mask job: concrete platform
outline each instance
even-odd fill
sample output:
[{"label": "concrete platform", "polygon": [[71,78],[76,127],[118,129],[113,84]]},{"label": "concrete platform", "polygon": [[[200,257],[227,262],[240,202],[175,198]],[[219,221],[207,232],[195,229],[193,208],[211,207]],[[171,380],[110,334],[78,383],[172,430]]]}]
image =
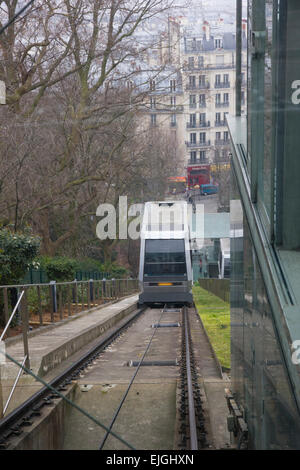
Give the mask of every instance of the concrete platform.
[{"label": "concrete platform", "polygon": [[[57,367],[62,366],[65,361],[85,346],[94,341],[110,328],[127,315],[137,309],[138,295],[132,295],[119,301],[107,304],[73,316],[68,319],[56,323],[36,330],[28,335],[29,350],[30,358],[30,368],[35,374],[41,377],[46,375]],[[7,414],[39,389],[42,386],[29,375],[23,374],[16,389],[11,403],[6,413]],[[18,372],[18,367],[7,359],[6,363],[1,365],[1,377],[4,403],[6,401]],[[5,339],[5,348],[7,353],[12,357],[21,363],[24,355],[22,336]]]}]

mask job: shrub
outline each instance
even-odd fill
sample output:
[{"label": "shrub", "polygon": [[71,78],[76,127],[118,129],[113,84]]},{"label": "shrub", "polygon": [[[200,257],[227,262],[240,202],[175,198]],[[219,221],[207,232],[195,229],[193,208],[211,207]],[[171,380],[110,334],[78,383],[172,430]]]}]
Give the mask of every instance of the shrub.
[{"label": "shrub", "polygon": [[[14,232],[7,228],[2,228],[0,231],[0,284],[5,285],[17,284],[19,281],[25,274],[38,252],[40,244],[40,239],[27,233]],[[17,301],[17,292],[15,288],[8,289],[8,301],[12,309]],[[4,308],[3,297],[0,295],[0,324],[4,326]]]},{"label": "shrub", "polygon": [[78,266],[77,270],[80,271],[97,271],[101,272],[102,270],[102,266],[100,262],[94,259],[90,258],[85,258],[81,260],[78,260]]},{"label": "shrub", "polygon": [[109,273],[109,277],[112,278],[117,278],[115,279],[121,278],[128,277],[129,273],[129,272],[125,267],[118,265],[114,263],[106,263],[102,265],[102,271],[105,272]]},{"label": "shrub", "polygon": [[74,280],[76,271],[78,268],[78,263],[76,260],[64,257],[56,257],[48,259],[43,266],[49,279],[57,282],[70,281]]},{"label": "shrub", "polygon": [[0,229],[0,284],[16,284],[25,274],[28,268],[31,264],[33,260],[37,255],[40,244],[40,238],[32,236],[26,233],[13,232],[7,228]]}]

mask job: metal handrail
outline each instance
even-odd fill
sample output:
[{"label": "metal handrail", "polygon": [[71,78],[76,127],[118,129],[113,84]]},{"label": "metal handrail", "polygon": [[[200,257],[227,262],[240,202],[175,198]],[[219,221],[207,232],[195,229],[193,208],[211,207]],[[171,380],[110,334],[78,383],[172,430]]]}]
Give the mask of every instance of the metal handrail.
[{"label": "metal handrail", "polygon": [[[3,288],[21,288],[26,287],[30,288],[31,287],[38,286],[45,287],[51,285],[50,283],[36,283],[32,284],[25,284],[5,285],[0,285],[0,289]],[[69,285],[83,283],[87,283],[91,281],[87,280],[79,280],[75,279],[71,281],[57,282],[55,280],[55,282],[57,286],[62,285]],[[94,282],[100,282],[121,281],[129,281],[138,280],[135,278],[115,278],[111,279],[102,279],[96,280],[90,279]]]},{"label": "metal handrail", "polygon": [[[63,319],[67,309],[68,317],[78,313],[78,309],[84,312],[86,303],[89,310],[92,304],[94,307],[111,300],[115,300],[138,290],[137,279],[122,278],[122,279],[83,280],[79,281],[77,280],[61,282],[40,283],[34,284],[8,285],[0,286],[0,297],[3,289],[5,313],[5,320],[8,324],[0,339],[0,341],[6,332],[22,297],[21,308],[27,323],[29,316],[33,313],[27,311],[28,306],[27,293],[34,291],[35,295],[31,301],[30,307],[35,309],[34,313],[38,315],[37,319],[42,327],[44,323],[43,318],[44,314],[50,314],[52,324],[58,320],[57,316],[59,315],[59,321]],[[23,292],[16,307],[13,304],[13,297],[10,298],[11,310],[15,309],[9,320],[9,309],[7,291],[12,288],[18,290],[19,293]],[[24,337],[27,335],[24,328]],[[28,353],[25,349],[24,355]]]},{"label": "metal handrail", "polygon": [[9,326],[18,307],[23,295],[24,295],[24,289],[21,293],[17,302],[9,319],[1,335],[0,340],[1,341],[5,334],[8,329]]}]

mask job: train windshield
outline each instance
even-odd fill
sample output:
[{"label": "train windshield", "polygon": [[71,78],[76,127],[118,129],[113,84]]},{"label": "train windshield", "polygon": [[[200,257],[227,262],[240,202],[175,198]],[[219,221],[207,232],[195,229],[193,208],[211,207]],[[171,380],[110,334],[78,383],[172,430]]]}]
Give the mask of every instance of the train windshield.
[{"label": "train windshield", "polygon": [[186,268],[185,245],[183,239],[156,240],[152,239],[153,240],[146,240],[145,249],[145,256],[144,275],[149,276],[182,275],[180,276],[186,275]]},{"label": "train windshield", "polygon": [[225,258],[224,261],[224,278],[230,278],[230,260],[229,258]]}]

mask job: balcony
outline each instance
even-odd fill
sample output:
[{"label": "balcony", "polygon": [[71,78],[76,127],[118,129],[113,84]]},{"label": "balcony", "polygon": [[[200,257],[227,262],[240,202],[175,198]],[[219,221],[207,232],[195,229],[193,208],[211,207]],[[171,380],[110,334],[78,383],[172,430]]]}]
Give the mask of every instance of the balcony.
[{"label": "balcony", "polygon": [[218,139],[216,141],[215,139],[215,144],[216,146],[220,146],[229,145],[230,144],[230,140],[228,139]]},{"label": "balcony", "polygon": [[226,82],[215,82],[215,88],[219,89],[222,88],[230,88],[230,82],[228,81]]},{"label": "balcony", "polygon": [[215,105],[216,108],[229,107],[229,101],[224,101],[226,102],[216,102]]},{"label": "balcony", "polygon": [[155,104],[157,105],[153,105],[149,108],[147,108],[147,112],[148,111],[151,113],[165,113],[167,112],[172,113],[176,113],[184,111],[184,106],[182,105],[175,105],[159,104]]},{"label": "balcony", "polygon": [[235,64],[230,63],[226,63],[224,64],[208,64],[203,68],[206,69],[212,70],[221,69],[235,69]]},{"label": "balcony", "polygon": [[[200,65],[196,63],[194,65],[186,63],[183,67],[183,70],[187,71],[196,70],[203,70],[207,69],[211,70],[218,69],[233,69],[235,68],[235,64],[231,62],[229,64],[229,62],[221,64],[216,64],[204,63]],[[184,52],[186,54],[199,54],[203,53],[202,49],[200,48],[194,48],[186,46],[185,45]]]},{"label": "balcony", "polygon": [[210,121],[203,121],[205,122],[193,123],[189,123],[191,122],[186,123],[186,128],[189,129],[210,128]]},{"label": "balcony", "polygon": [[189,159],[187,163],[189,164],[187,165],[191,165],[198,164],[196,165],[203,164],[207,164],[208,162],[208,158],[197,158],[193,159]]},{"label": "balcony", "polygon": [[186,60],[185,63],[183,65],[183,70],[187,72],[197,71],[197,72],[202,70],[205,68],[204,61],[200,63],[198,61],[193,63],[188,63]]},{"label": "balcony", "polygon": [[226,120],[221,120],[219,121],[215,121],[215,127],[220,127],[227,126],[227,124]]},{"label": "balcony", "polygon": [[186,85],[186,90],[189,91],[194,91],[208,89],[210,88],[210,84],[211,83],[207,82],[204,84],[192,85],[190,84]]},{"label": "balcony", "polygon": [[187,147],[190,148],[196,148],[209,147],[210,145],[210,140],[203,142],[189,142],[187,141],[185,142]]}]

